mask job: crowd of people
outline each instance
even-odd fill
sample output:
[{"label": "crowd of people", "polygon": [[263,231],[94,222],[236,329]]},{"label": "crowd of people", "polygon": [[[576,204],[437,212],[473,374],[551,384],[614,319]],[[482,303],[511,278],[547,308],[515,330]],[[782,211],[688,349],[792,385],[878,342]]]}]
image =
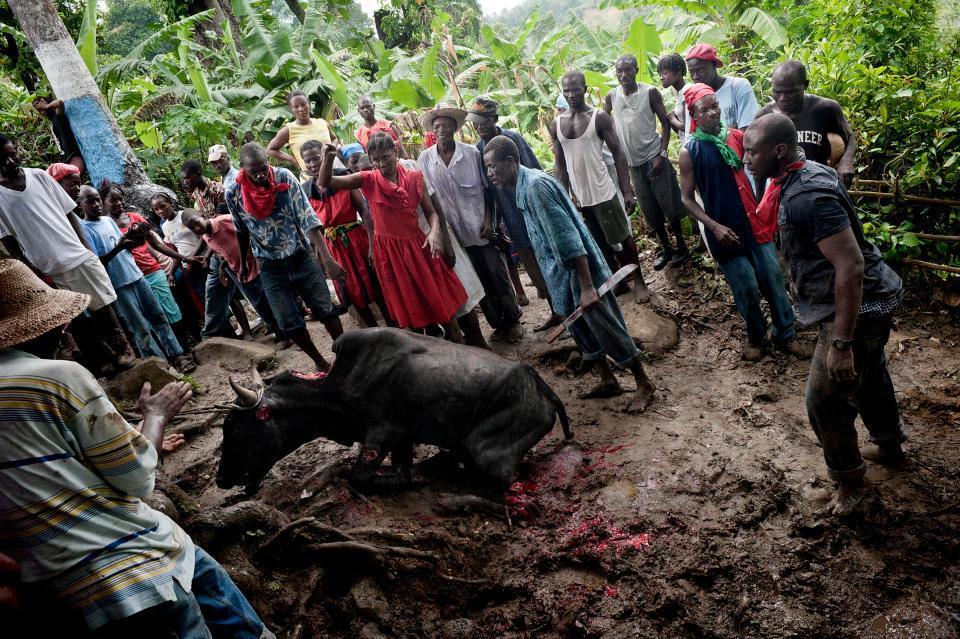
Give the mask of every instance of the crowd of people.
[{"label": "crowd of people", "polygon": [[[363,326],[387,324],[486,349],[489,341],[519,342],[526,296],[517,276],[519,262],[552,312],[534,332],[556,326],[579,307],[584,314],[567,329],[600,380],[583,397],[610,397],[624,392],[608,359],[634,376],[637,388],[626,409],[640,413],[656,398],[616,296],[632,289],[636,304],[649,302],[631,217],[637,207],[660,248],[653,269],[680,268],[692,253],[681,221],[690,215],[729,286],[744,326],[743,357],[757,361],[771,346],[813,359],[805,401],[831,477],[839,482],[836,512],[850,510],[863,490],[864,459],[901,466],[903,430],[884,357],[893,312],[902,299],[902,283],[864,236],[845,187],[852,180],[855,137],[836,102],[807,93],[806,68],[787,60],[772,74],[773,101],[761,109],[748,80],[718,73],[723,64],[713,47],[700,43],[684,54],[664,55],[657,64],[663,89],[675,89],[676,107],[668,112],[659,88],[638,81],[638,60],[626,54],[614,64],[619,85],[594,109],[582,71],[566,72],[551,133],[555,175],[546,174],[522,133],[499,127],[500,104],[481,95],[467,109],[442,104],[422,115],[429,143],[415,161],[401,142],[402,130],[376,115],[374,100],[363,96],[356,105],[363,122],[352,143],[342,144],[326,121],[312,116],[307,95],[294,91],[287,100],[293,117],[265,147],[253,141],[240,147],[234,168],[227,145],[211,146],[205,163],[189,159],[179,170],[188,208],[166,189],[153,194],[147,210],[133,210],[118,183],[83,184],[83,160],[73,148],[46,170],[22,167],[14,139],[0,135],[0,239],[11,260],[0,261],[0,547],[0,588],[11,562],[32,594],[54,596],[71,612],[66,621],[102,636],[120,635],[272,637],[224,571],[176,524],[140,500],[152,491],[158,458],[182,443],[182,436],[164,436],[164,428],[191,394],[182,382],[140,395],[143,423],[132,427],[109,401],[94,376],[111,376],[145,355],[165,358],[184,373],[194,369],[190,348],[203,338],[252,336],[244,299],[282,348],[295,343],[322,373],[331,367],[307,330],[307,320],[319,321],[334,340],[344,331],[340,316],[352,307]],[[632,280],[601,296],[598,292],[615,270],[632,265]],[[820,330],[812,353],[797,340],[797,324]],[[853,421],[861,415],[873,445],[859,450]],[[680,136],[679,179],[669,154],[671,135]],[[36,103],[63,130],[56,100]],[[480,138],[475,145],[462,141],[467,121]],[[781,257],[787,266],[792,292],[785,288]],[[477,309],[494,331],[484,336]]]}]

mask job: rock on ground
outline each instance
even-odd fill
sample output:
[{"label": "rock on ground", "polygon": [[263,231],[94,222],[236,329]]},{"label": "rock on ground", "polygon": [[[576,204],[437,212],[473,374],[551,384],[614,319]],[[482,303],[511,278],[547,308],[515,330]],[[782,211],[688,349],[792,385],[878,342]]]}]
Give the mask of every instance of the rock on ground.
[{"label": "rock on ground", "polygon": [[631,335],[642,343],[643,349],[655,355],[661,355],[677,346],[679,342],[679,332],[676,323],[671,319],[658,314],[648,303],[643,305],[636,305],[632,312],[625,313],[625,318],[628,330]]},{"label": "rock on ground", "polygon": [[138,360],[132,368],[119,374],[112,380],[105,384],[108,394],[118,399],[126,400],[135,399],[139,396],[144,382],[151,382],[151,392],[156,392],[171,382],[178,381],[181,377],[165,360],[158,357],[150,357]]},{"label": "rock on ground", "polygon": [[248,369],[253,364],[257,364],[275,355],[275,349],[270,346],[251,341],[245,341],[220,337],[216,337],[203,340],[194,348],[193,353],[194,358],[198,364],[219,363],[225,368],[237,371]]}]

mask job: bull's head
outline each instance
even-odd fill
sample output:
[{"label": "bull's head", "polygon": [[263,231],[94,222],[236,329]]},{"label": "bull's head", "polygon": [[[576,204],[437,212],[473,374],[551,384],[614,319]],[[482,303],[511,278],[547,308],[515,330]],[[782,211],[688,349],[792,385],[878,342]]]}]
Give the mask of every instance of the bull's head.
[{"label": "bull's head", "polygon": [[223,440],[220,464],[216,479],[217,485],[223,489],[243,484],[249,492],[253,492],[269,470],[282,455],[280,426],[271,419],[270,398],[265,396],[265,388],[255,366],[252,371],[253,387],[249,388],[230,378],[230,384],[236,395],[223,424]]}]

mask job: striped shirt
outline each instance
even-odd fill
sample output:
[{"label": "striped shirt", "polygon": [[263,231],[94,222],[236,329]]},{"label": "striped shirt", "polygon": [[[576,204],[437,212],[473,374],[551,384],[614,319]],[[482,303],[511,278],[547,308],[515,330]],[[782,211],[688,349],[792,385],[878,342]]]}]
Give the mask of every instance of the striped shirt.
[{"label": "striped shirt", "polygon": [[150,607],[176,599],[173,580],[189,593],[194,572],[194,547],[188,535],[165,515],[148,507],[140,500],[153,491],[158,454],[153,445],[121,417],[91,374],[75,362],[40,359],[18,350],[0,350],[0,550],[20,563],[23,581],[48,588],[68,607],[82,614],[91,630],[115,619],[124,618]]}]

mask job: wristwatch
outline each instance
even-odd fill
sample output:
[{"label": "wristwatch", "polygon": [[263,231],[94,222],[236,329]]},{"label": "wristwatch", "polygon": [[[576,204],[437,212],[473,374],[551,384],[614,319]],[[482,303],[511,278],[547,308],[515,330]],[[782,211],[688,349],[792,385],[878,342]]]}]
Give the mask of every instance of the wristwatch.
[{"label": "wristwatch", "polygon": [[669,159],[668,151],[663,149],[662,148],[659,154],[662,157],[666,159]]},{"label": "wristwatch", "polygon": [[847,350],[851,348],[854,343],[854,339],[838,338],[834,337],[831,342],[834,348],[841,351]]}]

